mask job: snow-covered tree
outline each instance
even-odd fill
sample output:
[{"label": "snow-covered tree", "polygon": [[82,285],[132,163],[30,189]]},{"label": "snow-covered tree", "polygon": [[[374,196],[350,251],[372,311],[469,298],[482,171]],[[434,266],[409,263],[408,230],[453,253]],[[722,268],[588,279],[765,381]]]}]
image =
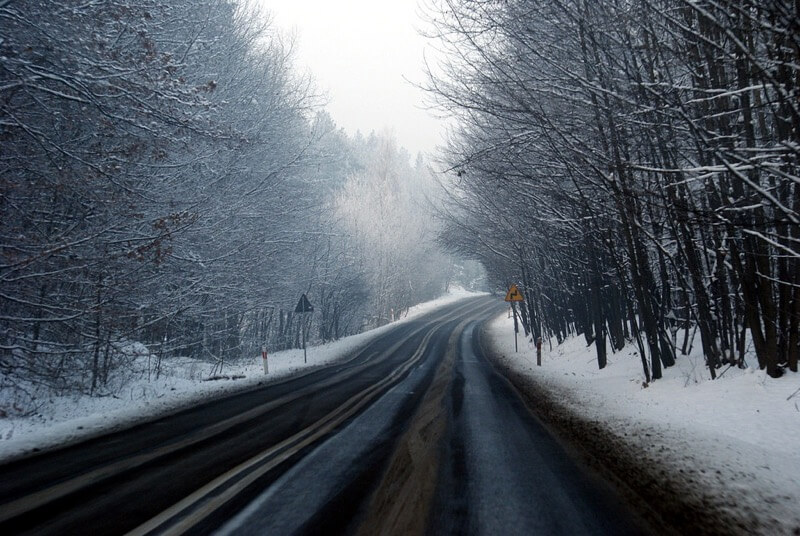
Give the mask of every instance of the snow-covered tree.
[{"label": "snow-covered tree", "polygon": [[[482,258],[498,286],[518,281],[525,290],[529,328],[561,337],[572,329],[596,344],[599,367],[604,367],[608,336],[616,349],[629,337],[639,342],[645,379],[657,378],[690,343],[688,334],[697,326],[711,377],[723,363],[743,365],[747,341],[751,341],[760,366],[776,377],[785,365],[796,371],[800,351],[799,248],[798,130],[797,81],[798,7],[790,2],[689,2],[668,0],[632,2],[559,2],[440,0],[431,2],[431,33],[448,52],[430,83],[431,94],[457,121],[444,163],[456,187],[446,235],[457,248]],[[674,338],[679,326],[688,336],[681,342]]]}]

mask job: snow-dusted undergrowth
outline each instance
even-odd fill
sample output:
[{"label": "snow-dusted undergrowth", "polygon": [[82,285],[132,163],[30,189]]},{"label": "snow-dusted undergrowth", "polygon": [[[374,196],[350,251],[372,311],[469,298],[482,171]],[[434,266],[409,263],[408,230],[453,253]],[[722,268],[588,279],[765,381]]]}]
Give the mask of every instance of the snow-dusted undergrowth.
[{"label": "snow-dusted undergrowth", "polygon": [[513,321],[503,314],[489,324],[490,343],[504,366],[533,378],[536,386],[555,394],[569,410],[603,426],[624,441],[632,443],[644,454],[651,454],[669,471],[689,473],[695,485],[710,489],[709,495],[729,502],[731,510],[744,509],[749,515],[762,518],[761,526],[790,535],[800,528],[800,513],[797,506],[800,499],[800,374],[790,373],[779,379],[771,379],[761,370],[731,368],[712,382],[704,365],[698,342],[690,356],[678,356],[677,366],[664,370],[664,377],[644,387],[640,358],[635,345],[629,345],[620,352],[609,355],[607,368],[599,371],[593,346],[588,348],[582,336],[569,339],[560,345],[543,345],[542,366],[537,368],[535,345],[520,335],[519,353],[514,352]]},{"label": "snow-dusted undergrowth", "polygon": [[[143,345],[133,344],[126,350],[132,357],[131,371],[132,377],[117,391],[101,397],[77,396],[50,396],[39,399],[36,412],[29,416],[0,418],[0,460],[13,458],[31,451],[45,449],[70,443],[88,437],[120,429],[215,397],[219,397],[289,376],[309,367],[318,367],[346,357],[355,349],[397,325],[443,306],[478,294],[454,288],[450,293],[438,299],[412,307],[406,316],[391,324],[321,346],[308,347],[308,363],[304,363],[303,350],[288,350],[268,355],[269,375],[265,375],[261,355],[232,360],[220,373],[224,378],[208,381],[215,365],[185,358],[165,359],[162,363],[162,372],[157,380],[152,370],[155,357],[149,355]],[[1,390],[0,395],[0,407],[9,407],[14,403],[12,390]]]}]

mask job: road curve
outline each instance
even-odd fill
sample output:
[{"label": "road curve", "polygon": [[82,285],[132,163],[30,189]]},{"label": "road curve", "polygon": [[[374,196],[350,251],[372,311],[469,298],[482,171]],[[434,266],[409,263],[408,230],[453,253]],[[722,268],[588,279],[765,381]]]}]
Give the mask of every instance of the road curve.
[{"label": "road curve", "polygon": [[[490,314],[464,316],[443,327],[438,345],[430,349],[437,355],[385,394],[341,432],[322,443],[222,527],[218,534],[241,536],[268,534],[352,534],[365,535],[450,534],[511,535],[518,534],[577,535],[586,534],[633,535],[649,533],[637,516],[629,511],[612,488],[579,466],[524,405],[510,384],[489,364],[481,342],[481,325]],[[424,388],[412,418],[399,430],[410,397]]]},{"label": "road curve", "polygon": [[461,301],[399,326],[370,341],[344,361],[190,409],[126,430],[0,466],[0,534],[210,534],[637,534],[643,532],[610,489],[581,469],[528,411],[508,383],[489,364],[480,343],[480,325],[503,309],[497,299],[482,297]]}]

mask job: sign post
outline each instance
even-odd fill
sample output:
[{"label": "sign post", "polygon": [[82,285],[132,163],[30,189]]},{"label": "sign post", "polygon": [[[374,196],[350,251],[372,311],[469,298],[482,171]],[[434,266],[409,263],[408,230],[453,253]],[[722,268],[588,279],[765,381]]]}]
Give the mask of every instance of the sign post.
[{"label": "sign post", "polygon": [[517,314],[515,306],[515,302],[522,302],[524,299],[516,284],[512,284],[506,294],[505,301],[510,303],[512,311],[514,315],[514,324],[515,346],[515,352],[518,352],[518,346],[517,335],[519,330],[518,323]]},{"label": "sign post", "polygon": [[303,314],[303,321],[301,325],[302,341],[303,348],[304,352],[304,363],[307,363],[306,341],[305,334],[305,313],[313,313],[314,309],[313,306],[308,299],[305,293],[303,293],[295,309],[295,313]]},{"label": "sign post", "polygon": [[265,375],[268,375],[268,357],[267,348],[266,346],[262,346],[262,358],[264,370]]}]

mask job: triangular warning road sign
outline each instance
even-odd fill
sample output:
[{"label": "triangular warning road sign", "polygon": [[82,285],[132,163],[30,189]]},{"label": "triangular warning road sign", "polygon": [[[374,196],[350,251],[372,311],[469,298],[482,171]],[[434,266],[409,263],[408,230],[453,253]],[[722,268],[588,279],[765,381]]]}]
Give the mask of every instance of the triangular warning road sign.
[{"label": "triangular warning road sign", "polygon": [[505,300],[507,302],[520,301],[524,301],[523,295],[521,294],[516,285],[517,284],[512,284],[509,289],[506,295]]},{"label": "triangular warning road sign", "polygon": [[313,312],[314,308],[304,293],[302,295],[295,309],[295,313],[302,313]]}]

